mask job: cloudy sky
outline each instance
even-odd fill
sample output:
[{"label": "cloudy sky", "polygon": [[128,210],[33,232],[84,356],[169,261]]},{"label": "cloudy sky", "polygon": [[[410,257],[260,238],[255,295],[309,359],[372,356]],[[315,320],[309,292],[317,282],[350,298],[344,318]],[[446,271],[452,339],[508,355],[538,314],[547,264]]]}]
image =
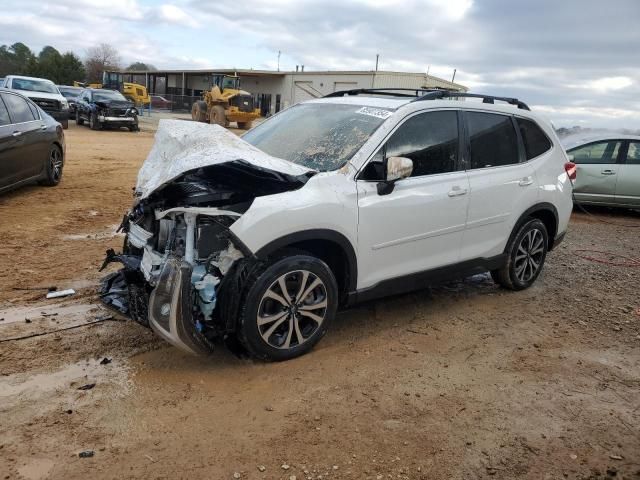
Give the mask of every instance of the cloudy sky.
[{"label": "cloudy sky", "polygon": [[281,69],[295,69],[295,64],[304,64],[306,69],[373,69],[376,53],[380,53],[380,69],[428,72],[449,79],[456,67],[456,81],[470,87],[472,91],[520,98],[549,116],[557,126],[583,126],[640,129],[640,0],[432,0],[410,1],[382,0],[164,0],[3,0],[0,21],[0,45],[21,41],[37,51],[48,44],[62,51],[71,50],[83,57],[88,47],[105,41],[119,49],[123,62],[144,61],[161,68],[203,68],[207,67],[276,68],[277,52],[282,50]]}]

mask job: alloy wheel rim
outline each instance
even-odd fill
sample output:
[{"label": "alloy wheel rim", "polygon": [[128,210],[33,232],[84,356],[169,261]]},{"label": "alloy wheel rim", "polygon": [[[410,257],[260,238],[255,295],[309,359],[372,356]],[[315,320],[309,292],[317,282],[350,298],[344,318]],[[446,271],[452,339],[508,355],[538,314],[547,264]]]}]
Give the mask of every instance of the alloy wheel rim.
[{"label": "alloy wheel rim", "polygon": [[56,181],[60,180],[62,169],[62,157],[60,152],[57,148],[53,148],[50,155],[51,170],[53,179]]},{"label": "alloy wheel rim", "polygon": [[538,229],[532,229],[525,234],[519,243],[514,260],[515,275],[520,282],[526,283],[532,280],[538,272],[541,266],[544,253],[544,238],[542,232]]},{"label": "alloy wheel rim", "polygon": [[328,302],[326,286],[318,276],[308,270],[296,270],[284,274],[277,278],[264,293],[260,301],[256,318],[259,333],[262,338],[269,346],[279,349],[288,349],[297,347],[305,343],[318,331],[326,317]]}]

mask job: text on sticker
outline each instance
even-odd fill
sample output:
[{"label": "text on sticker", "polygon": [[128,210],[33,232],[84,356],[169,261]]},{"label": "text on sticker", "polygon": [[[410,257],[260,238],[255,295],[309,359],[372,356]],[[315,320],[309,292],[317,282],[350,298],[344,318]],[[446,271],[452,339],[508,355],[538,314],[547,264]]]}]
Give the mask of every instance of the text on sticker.
[{"label": "text on sticker", "polygon": [[355,112],[357,113],[372,116],[379,118],[385,119],[391,116],[393,112],[381,109],[374,108],[368,107],[363,107]]}]

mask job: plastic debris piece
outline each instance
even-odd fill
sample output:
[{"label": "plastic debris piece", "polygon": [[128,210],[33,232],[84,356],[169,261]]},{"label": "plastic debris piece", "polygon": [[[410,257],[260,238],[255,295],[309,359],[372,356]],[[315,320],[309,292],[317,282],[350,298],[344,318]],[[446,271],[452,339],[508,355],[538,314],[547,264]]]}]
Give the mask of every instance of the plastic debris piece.
[{"label": "plastic debris piece", "polygon": [[76,389],[80,390],[90,390],[94,388],[96,384],[94,383],[90,383],[92,384],[86,384],[81,386]]},{"label": "plastic debris piece", "polygon": [[94,456],[94,451],[92,450],[87,450],[79,453],[79,457],[82,458],[89,458]]},{"label": "plastic debris piece", "polygon": [[101,364],[99,365],[104,365],[108,364],[112,362],[112,359],[110,359],[106,357],[104,357],[99,363]]},{"label": "plastic debris piece", "polygon": [[55,291],[47,293],[46,298],[49,299],[68,296],[72,295],[76,293],[75,290],[71,289],[65,289],[67,290]]}]

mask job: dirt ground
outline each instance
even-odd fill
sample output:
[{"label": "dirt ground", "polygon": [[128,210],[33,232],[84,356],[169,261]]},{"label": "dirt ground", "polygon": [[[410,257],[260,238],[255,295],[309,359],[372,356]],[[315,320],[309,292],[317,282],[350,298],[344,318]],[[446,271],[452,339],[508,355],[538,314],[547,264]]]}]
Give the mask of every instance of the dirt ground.
[{"label": "dirt ground", "polygon": [[[45,479],[125,478],[254,479],[562,479],[640,478],[640,269],[594,262],[580,257],[580,249],[598,249],[640,259],[639,229],[608,225],[600,221],[640,225],[640,213],[598,210],[593,217],[575,212],[566,241],[548,257],[544,273],[532,289],[516,293],[498,289],[486,275],[368,304],[341,313],[328,335],[310,355],[289,362],[266,364],[238,358],[222,347],[209,358],[188,357],[136,324],[116,318],[60,333],[0,343],[0,478]],[[0,197],[0,340],[101,320],[106,314],[95,298],[98,269],[107,247],[119,248],[122,239],[113,232],[130,203],[135,176],[153,141],[153,132],[94,132],[72,124],[67,132],[68,155],[62,183],[56,188],[26,187]],[[44,300],[48,286],[77,289],[76,295],[65,299]],[[91,458],[79,458],[80,451],[94,451]]]}]

